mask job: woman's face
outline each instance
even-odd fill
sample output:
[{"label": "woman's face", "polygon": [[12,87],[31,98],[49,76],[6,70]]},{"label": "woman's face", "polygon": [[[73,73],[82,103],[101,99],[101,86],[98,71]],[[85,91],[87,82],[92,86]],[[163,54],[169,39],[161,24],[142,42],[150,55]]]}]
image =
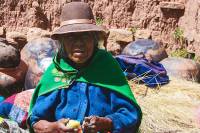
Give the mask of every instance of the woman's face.
[{"label": "woman's face", "polygon": [[79,65],[86,63],[87,60],[92,56],[94,49],[94,39],[92,33],[88,32],[82,32],[80,33],[74,33],[68,34],[64,36],[64,48],[67,55],[70,60]]}]

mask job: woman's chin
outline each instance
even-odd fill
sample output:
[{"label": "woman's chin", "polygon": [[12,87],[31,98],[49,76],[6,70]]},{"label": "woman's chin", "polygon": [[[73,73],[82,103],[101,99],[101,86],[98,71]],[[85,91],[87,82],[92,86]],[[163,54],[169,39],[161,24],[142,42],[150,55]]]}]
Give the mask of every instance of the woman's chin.
[{"label": "woman's chin", "polygon": [[83,64],[88,60],[85,58],[79,58],[75,57],[77,58],[73,58],[72,61],[77,64]]}]

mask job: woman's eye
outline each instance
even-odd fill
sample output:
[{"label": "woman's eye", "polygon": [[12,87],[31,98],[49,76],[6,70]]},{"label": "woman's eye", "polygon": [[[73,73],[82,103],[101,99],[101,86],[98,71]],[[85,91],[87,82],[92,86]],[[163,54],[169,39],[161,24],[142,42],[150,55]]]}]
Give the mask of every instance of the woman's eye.
[{"label": "woman's eye", "polygon": [[87,35],[83,36],[82,35],[82,39],[83,39],[87,40],[89,37],[90,36],[85,36]]},{"label": "woman's eye", "polygon": [[71,36],[65,38],[68,40],[73,40],[75,38],[73,37],[69,37]]}]

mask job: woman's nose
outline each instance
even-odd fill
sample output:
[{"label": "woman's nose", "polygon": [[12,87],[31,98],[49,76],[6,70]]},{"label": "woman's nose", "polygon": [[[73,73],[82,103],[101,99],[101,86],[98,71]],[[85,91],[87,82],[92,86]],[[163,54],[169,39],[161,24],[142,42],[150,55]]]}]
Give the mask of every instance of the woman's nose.
[{"label": "woman's nose", "polygon": [[81,39],[77,39],[74,44],[76,47],[80,47],[84,46],[83,41]]}]

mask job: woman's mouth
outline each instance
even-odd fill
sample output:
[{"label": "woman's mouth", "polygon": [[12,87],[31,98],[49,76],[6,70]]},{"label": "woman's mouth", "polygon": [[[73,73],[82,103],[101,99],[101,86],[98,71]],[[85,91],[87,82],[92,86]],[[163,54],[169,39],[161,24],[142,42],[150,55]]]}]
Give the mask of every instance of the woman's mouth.
[{"label": "woman's mouth", "polygon": [[74,55],[79,56],[83,55],[84,54],[84,50],[77,49],[73,51]]}]

